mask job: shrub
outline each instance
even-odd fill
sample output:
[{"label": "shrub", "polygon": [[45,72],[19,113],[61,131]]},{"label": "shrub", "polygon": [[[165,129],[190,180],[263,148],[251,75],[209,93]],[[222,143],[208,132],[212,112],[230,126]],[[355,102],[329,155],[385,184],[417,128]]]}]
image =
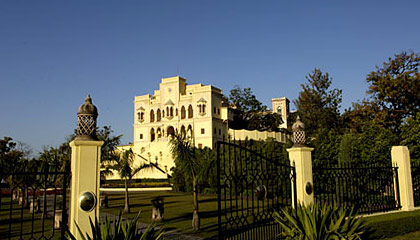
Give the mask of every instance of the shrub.
[{"label": "shrub", "polygon": [[315,240],[344,239],[354,240],[359,239],[369,239],[372,232],[366,225],[363,219],[356,217],[356,213],[353,209],[349,210],[340,207],[315,204],[305,207],[299,205],[294,209],[281,209],[280,213],[276,211],[275,216],[276,221],[282,226],[282,236],[286,239]]},{"label": "shrub", "polygon": [[[95,224],[90,217],[90,222],[91,230],[92,234],[90,235],[87,233],[82,233],[80,227],[76,224],[77,229],[83,240],[90,240],[95,239],[102,240],[115,240],[119,239],[130,240],[149,240],[160,239],[162,235],[163,231],[162,230],[156,231],[153,226],[149,225],[146,229],[139,229],[139,223],[140,211],[136,217],[129,221],[123,221],[121,211],[117,220],[114,217],[114,221],[113,225],[107,216],[104,221],[101,222],[97,219],[95,219]],[[68,231],[67,239],[76,240],[76,238]]]}]

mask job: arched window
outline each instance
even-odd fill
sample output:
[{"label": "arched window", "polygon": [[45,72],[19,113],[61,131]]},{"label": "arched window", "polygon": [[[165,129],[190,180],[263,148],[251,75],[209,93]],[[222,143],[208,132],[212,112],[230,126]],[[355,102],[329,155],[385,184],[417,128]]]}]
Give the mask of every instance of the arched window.
[{"label": "arched window", "polygon": [[277,109],[277,113],[280,115],[282,115],[282,108],[279,106]]},{"label": "arched window", "polygon": [[165,115],[165,110],[162,110],[162,116],[164,119]]},{"label": "arched window", "polygon": [[173,107],[170,107],[170,111],[169,114],[172,118],[173,116]]},{"label": "arched window", "polygon": [[161,120],[161,112],[159,108],[157,111],[157,118],[156,116],[158,122],[159,121]]},{"label": "arched window", "polygon": [[152,128],[150,133],[151,135],[150,140],[151,138],[151,142],[153,142],[155,139],[155,132],[153,128]]},{"label": "arched window", "polygon": [[154,114],[154,110],[151,110],[150,113],[150,122],[154,122],[155,118]]},{"label": "arched window", "polygon": [[181,109],[181,119],[185,119],[186,117],[186,110],[184,106],[182,106]]},{"label": "arched window", "polygon": [[186,131],[185,126],[182,126],[181,129],[181,136],[185,137],[186,135]]},{"label": "arched window", "polygon": [[205,111],[206,105],[205,103],[200,103],[199,105],[198,103],[199,114],[201,115],[205,115]]},{"label": "arched window", "polygon": [[137,116],[139,122],[143,122],[144,120],[144,112],[139,112],[138,111]]},{"label": "arched window", "polygon": [[189,105],[188,110],[188,118],[193,118],[193,109],[192,105]]}]

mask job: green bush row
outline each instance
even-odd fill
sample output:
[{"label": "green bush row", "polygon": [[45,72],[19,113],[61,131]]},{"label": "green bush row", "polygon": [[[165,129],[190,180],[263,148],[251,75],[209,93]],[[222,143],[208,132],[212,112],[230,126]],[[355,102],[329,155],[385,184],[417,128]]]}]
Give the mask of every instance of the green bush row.
[{"label": "green bush row", "polygon": [[[130,182],[129,184],[128,182],[128,187],[133,188],[144,188],[163,187],[171,187],[170,183],[166,182],[138,182],[140,183],[134,182]],[[124,183],[104,183],[106,184],[102,184],[101,187],[108,188],[123,188],[125,187]]]}]

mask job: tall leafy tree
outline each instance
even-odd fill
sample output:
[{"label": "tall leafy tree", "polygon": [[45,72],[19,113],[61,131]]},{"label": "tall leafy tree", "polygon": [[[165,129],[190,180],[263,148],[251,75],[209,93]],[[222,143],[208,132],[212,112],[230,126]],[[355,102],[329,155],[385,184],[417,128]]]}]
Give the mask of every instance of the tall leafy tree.
[{"label": "tall leafy tree", "polygon": [[380,67],[368,74],[367,79],[366,79],[369,85],[369,89],[367,92],[370,96],[372,102],[379,107],[379,114],[375,115],[375,121],[388,128],[399,134],[401,130],[401,126],[406,118],[411,117],[416,117],[416,113],[420,111],[420,75],[419,71],[420,57],[418,53],[404,51],[391,58]]},{"label": "tall leafy tree", "polygon": [[402,141],[402,145],[406,146],[409,148],[411,160],[415,162],[420,162],[420,113],[416,113],[416,117],[411,117],[406,120],[406,124],[402,127],[402,132],[401,136],[403,140]]},{"label": "tall leafy tree", "polygon": [[259,112],[267,110],[267,107],[260,102],[253,93],[251,89],[252,88],[245,88],[243,89],[238,86],[236,86],[230,91],[229,100],[235,107],[243,112]]},{"label": "tall leafy tree", "polygon": [[120,143],[122,135],[113,135],[113,131],[110,126],[105,126],[97,131],[98,140],[103,141],[104,143],[101,148],[101,181],[105,180],[106,176],[112,175],[112,171],[111,169],[114,164],[119,161],[120,157],[119,153],[116,151],[117,147]]},{"label": "tall leafy tree", "polygon": [[0,139],[0,155],[2,177],[5,177],[8,173],[19,170],[22,166],[20,163],[22,162],[24,155],[24,153],[16,148],[17,144],[15,143],[11,137],[5,137],[2,139]]},{"label": "tall leafy tree", "polygon": [[279,125],[283,122],[282,118],[279,114],[268,111],[268,108],[257,99],[250,88],[245,88],[243,89],[236,85],[230,92],[229,101],[232,106],[234,110],[234,117],[233,121],[230,125],[230,128],[237,129],[243,129],[265,131],[274,131],[278,130]]},{"label": "tall leafy tree", "polygon": [[294,103],[297,108],[298,114],[300,116],[306,127],[308,135],[310,136],[318,130],[316,129],[339,129],[341,124],[339,108],[342,101],[342,90],[335,88],[331,90],[332,80],[328,73],[324,73],[319,69],[315,68],[307,77],[306,75],[307,83],[301,85],[302,89]]},{"label": "tall leafy tree", "polygon": [[187,140],[185,136],[181,134],[175,134],[170,141],[171,149],[171,153],[175,162],[176,167],[178,167],[184,172],[191,176],[192,180],[193,190],[193,216],[192,225],[194,230],[198,230],[200,227],[200,220],[198,212],[198,188],[197,184],[200,168],[197,157],[195,148],[189,140]]}]

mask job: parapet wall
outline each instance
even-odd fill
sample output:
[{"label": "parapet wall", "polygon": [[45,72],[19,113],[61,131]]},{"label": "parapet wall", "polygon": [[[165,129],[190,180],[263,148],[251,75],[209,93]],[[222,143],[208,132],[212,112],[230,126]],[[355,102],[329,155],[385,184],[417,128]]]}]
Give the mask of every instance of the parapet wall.
[{"label": "parapet wall", "polygon": [[282,132],[259,131],[255,130],[247,130],[243,129],[241,130],[229,129],[229,135],[232,139],[241,140],[246,140],[244,139],[253,140],[266,140],[270,138],[272,138],[279,142],[285,143],[286,141],[286,134]]}]

